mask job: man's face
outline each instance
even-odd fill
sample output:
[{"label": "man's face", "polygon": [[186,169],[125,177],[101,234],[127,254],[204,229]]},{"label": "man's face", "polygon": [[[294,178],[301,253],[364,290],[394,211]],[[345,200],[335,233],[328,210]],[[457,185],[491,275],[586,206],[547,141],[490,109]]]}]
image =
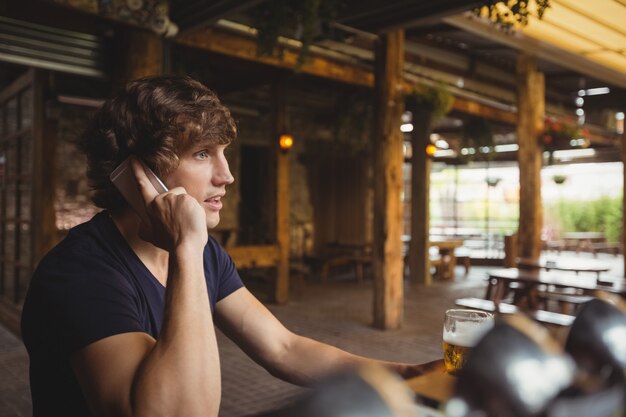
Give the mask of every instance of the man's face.
[{"label": "man's face", "polygon": [[208,229],[216,228],[220,220],[219,213],[222,207],[221,199],[225,194],[225,186],[233,183],[234,179],[229,169],[228,163],[224,154],[227,145],[209,145],[205,143],[196,145],[179,156],[180,164],[173,172],[166,177],[164,182],[169,188],[182,187],[201,204],[205,211]]}]

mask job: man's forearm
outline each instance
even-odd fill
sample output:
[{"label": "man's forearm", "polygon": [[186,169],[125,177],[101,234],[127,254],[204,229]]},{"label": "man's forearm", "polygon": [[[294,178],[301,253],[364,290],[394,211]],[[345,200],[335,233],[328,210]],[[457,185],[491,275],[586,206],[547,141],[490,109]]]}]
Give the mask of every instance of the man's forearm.
[{"label": "man's forearm", "polygon": [[330,345],[316,341],[312,339],[294,334],[289,344],[281,358],[276,358],[276,362],[271,367],[270,371],[275,376],[297,385],[308,386],[318,382],[329,375],[343,369],[347,369],[374,362],[374,360],[352,354]]},{"label": "man's forearm", "polygon": [[219,362],[217,346],[204,274],[201,248],[183,246],[176,249],[170,256],[170,269],[167,283],[164,320],[159,339],[144,361],[135,381],[133,404],[135,415],[151,415],[217,416],[221,393]]},{"label": "man's forearm", "polygon": [[294,335],[288,352],[276,367],[275,375],[289,382],[300,385],[310,385],[340,370],[354,368],[365,365],[378,364],[398,374],[404,378],[410,378],[441,367],[441,360],[420,364],[411,364],[378,360],[355,355],[330,345],[319,342],[305,337]]}]

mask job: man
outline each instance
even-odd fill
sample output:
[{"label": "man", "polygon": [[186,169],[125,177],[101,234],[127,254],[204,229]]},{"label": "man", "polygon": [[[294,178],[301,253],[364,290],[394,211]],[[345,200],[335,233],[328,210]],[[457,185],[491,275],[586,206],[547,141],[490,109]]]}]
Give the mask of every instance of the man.
[{"label": "man", "polygon": [[[210,90],[198,82],[186,77],[167,76],[147,78],[128,84],[121,93],[104,104],[79,142],[88,159],[88,178],[94,191],[93,202],[104,210],[89,221],[71,230],[67,237],[42,260],[33,277],[23,310],[22,333],[31,361],[30,374],[34,416],[217,416],[221,397],[220,370],[214,323],[251,357],[275,376],[304,386],[344,367],[375,362],[289,332],[243,285],[229,256],[207,233],[218,224],[226,187],[234,181],[223,151],[237,134],[231,114]],[[109,180],[110,173],[131,154],[133,171],[139,185],[150,221],[142,221]],[[144,161],[163,181],[170,191],[158,195],[138,160]],[[416,375],[430,366],[383,363],[404,376]]]}]

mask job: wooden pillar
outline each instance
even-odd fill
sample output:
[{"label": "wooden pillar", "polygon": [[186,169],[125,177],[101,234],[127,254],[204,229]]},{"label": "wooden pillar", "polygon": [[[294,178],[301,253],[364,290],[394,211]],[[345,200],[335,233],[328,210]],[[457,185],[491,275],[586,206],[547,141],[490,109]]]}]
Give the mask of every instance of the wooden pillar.
[{"label": "wooden pillar", "polygon": [[413,114],[413,130],[411,135],[412,151],[411,161],[412,165],[411,186],[411,239],[409,247],[409,257],[410,277],[411,281],[429,285],[433,282],[430,271],[429,240],[429,226],[430,222],[429,209],[430,176],[432,161],[425,151],[426,147],[430,142],[430,134],[432,126],[432,112],[427,109],[417,108],[410,109]]},{"label": "wooden pillar", "polygon": [[538,260],[541,250],[541,231],[543,224],[543,212],[541,198],[541,184],[542,150],[537,139],[539,132],[543,131],[545,102],[545,90],[544,75],[536,70],[536,58],[522,54],[518,57],[517,66],[517,99],[518,115],[517,136],[519,147],[518,158],[520,174],[519,227],[518,238],[519,256]]},{"label": "wooden pillar", "polygon": [[33,94],[32,106],[33,150],[33,187],[31,212],[33,229],[32,240],[32,263],[33,269],[40,260],[57,242],[56,214],[54,206],[56,183],[55,159],[50,155],[55,155],[57,142],[57,121],[46,116],[45,112],[46,104],[46,93],[48,89],[47,72],[40,70],[33,70],[32,90]]},{"label": "wooden pillar", "polygon": [[374,246],[373,257],[374,279],[374,326],[384,329],[394,329],[401,326],[403,311],[403,288],[402,227],[402,209],[401,194],[403,186],[403,174],[402,170],[403,160],[402,146],[403,138],[400,129],[403,101],[400,88],[402,80],[402,70],[404,62],[404,31],[398,30],[381,35],[376,45],[375,80],[374,167]]},{"label": "wooden pillar", "polygon": [[125,52],[124,61],[119,63],[122,67],[117,71],[117,77],[121,83],[147,76],[162,74],[163,62],[163,42],[162,38],[152,32],[133,28],[128,28],[123,35],[120,41]]},{"label": "wooden pillar", "polygon": [[[621,147],[623,167],[623,199],[622,218],[623,222],[622,229],[622,246],[624,253],[623,259],[624,265],[623,263],[624,268],[623,273],[626,278],[626,130],[625,128],[622,134]],[[626,111],[625,109],[621,111]]]},{"label": "wooden pillar", "polygon": [[274,301],[279,304],[283,304],[288,301],[289,291],[289,267],[290,245],[290,156],[289,151],[282,151],[278,145],[280,134],[290,132],[289,119],[286,102],[286,87],[285,82],[278,81],[272,85],[272,90],[274,125],[272,139],[272,145],[276,153],[276,234],[279,251],[279,259],[277,269],[277,276],[275,288]]}]

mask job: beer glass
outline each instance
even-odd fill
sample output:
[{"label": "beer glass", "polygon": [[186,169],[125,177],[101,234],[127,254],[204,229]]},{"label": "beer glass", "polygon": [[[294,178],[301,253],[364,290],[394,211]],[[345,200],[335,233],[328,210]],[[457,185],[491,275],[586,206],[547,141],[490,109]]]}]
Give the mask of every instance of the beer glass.
[{"label": "beer glass", "polygon": [[446,311],[445,316],[443,330],[443,349],[445,369],[449,374],[456,375],[462,368],[464,363],[467,359],[470,349],[476,345],[482,336],[492,328],[494,323],[494,315],[485,311],[462,309],[451,309]]}]

